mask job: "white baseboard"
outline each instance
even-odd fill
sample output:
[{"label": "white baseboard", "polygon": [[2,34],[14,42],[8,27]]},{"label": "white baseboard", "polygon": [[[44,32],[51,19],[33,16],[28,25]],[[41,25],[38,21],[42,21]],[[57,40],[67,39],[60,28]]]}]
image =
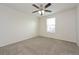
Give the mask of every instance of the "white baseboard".
[{"label": "white baseboard", "polygon": [[41,35],[39,36],[45,37],[52,38],[60,40],[67,41],[75,43],[77,42],[75,41],[66,40],[55,37],[51,37],[47,35]]},{"label": "white baseboard", "polygon": [[79,46],[79,42],[77,42],[77,46]]},{"label": "white baseboard", "polygon": [[14,40],[7,43],[6,42],[1,44],[0,43],[0,47],[2,47],[8,45],[19,42],[25,40],[35,37],[37,36],[35,35],[31,35],[25,38],[26,39]]}]

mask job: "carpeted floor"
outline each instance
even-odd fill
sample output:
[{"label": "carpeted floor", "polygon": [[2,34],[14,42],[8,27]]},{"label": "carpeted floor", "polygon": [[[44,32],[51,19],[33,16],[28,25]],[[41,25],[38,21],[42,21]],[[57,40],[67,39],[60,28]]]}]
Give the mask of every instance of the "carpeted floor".
[{"label": "carpeted floor", "polygon": [[74,43],[60,40],[54,39],[43,37],[36,37],[34,38],[33,38],[26,40],[20,42],[5,46],[0,48],[0,55],[79,55],[79,47]]}]

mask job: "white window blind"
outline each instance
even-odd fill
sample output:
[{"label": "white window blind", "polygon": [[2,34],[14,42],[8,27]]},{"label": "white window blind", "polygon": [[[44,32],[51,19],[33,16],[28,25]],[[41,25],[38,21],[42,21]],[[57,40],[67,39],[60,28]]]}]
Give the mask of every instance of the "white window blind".
[{"label": "white window blind", "polygon": [[47,32],[52,33],[56,32],[55,31],[55,17],[53,18],[48,18],[47,21]]}]

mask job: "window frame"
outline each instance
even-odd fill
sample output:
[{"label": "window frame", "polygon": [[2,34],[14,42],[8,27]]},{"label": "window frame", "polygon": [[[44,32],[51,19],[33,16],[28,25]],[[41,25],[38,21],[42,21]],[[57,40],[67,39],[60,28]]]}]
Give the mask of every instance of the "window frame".
[{"label": "window frame", "polygon": [[[50,17],[46,19],[46,32],[49,33],[55,33],[56,31],[56,17],[55,17]],[[54,26],[51,26],[55,28],[50,31],[48,29],[48,21],[47,23],[48,19],[51,19],[54,18],[55,21],[53,22],[55,23]],[[54,31],[53,32],[53,30],[54,30]]]}]

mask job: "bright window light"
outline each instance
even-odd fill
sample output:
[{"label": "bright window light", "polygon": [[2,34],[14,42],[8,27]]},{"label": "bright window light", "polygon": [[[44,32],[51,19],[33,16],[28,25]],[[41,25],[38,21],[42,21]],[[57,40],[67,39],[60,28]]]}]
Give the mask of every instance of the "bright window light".
[{"label": "bright window light", "polygon": [[48,18],[47,21],[47,32],[52,33],[56,32],[55,31],[55,17],[53,18]]}]

